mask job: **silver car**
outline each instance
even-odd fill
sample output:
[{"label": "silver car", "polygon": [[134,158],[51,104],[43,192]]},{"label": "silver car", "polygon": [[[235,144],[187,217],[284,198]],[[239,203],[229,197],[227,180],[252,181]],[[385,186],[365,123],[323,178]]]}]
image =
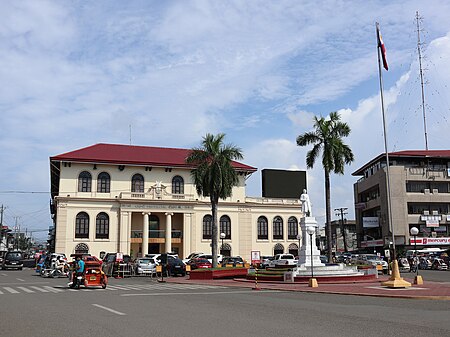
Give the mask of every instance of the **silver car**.
[{"label": "silver car", "polygon": [[157,261],[153,258],[146,257],[142,258],[138,258],[135,262],[135,273],[138,275],[150,275],[155,273],[156,271],[156,266],[158,265]]}]

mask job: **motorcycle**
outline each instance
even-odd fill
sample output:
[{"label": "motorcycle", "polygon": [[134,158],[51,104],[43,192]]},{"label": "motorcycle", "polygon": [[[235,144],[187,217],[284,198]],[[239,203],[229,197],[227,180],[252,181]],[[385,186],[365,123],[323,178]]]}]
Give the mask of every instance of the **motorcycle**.
[{"label": "motorcycle", "polygon": [[66,262],[64,264],[62,269],[58,268],[55,266],[50,272],[49,277],[53,277],[51,278],[58,277],[68,277],[69,275],[69,267]]}]

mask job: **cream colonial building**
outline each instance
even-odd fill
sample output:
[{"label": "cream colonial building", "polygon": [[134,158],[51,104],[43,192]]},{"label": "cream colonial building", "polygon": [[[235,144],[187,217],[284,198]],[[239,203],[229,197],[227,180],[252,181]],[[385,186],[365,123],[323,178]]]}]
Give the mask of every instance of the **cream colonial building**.
[{"label": "cream colonial building", "polygon": [[[84,251],[97,256],[102,252],[121,252],[136,257],[149,253],[176,252],[183,258],[192,252],[211,252],[211,208],[209,199],[197,195],[190,173],[192,168],[184,162],[190,150],[184,149],[107,144],[97,144],[84,148],[50,157],[52,215],[55,227],[55,251],[69,255],[77,251]],[[232,162],[239,175],[239,185],[233,188],[232,196],[226,200],[219,200],[218,215],[220,222],[219,233],[225,233],[225,238],[218,241],[222,252],[227,255],[239,255],[248,260],[252,251],[260,251],[262,256],[282,252],[297,253],[299,241],[297,237],[301,212],[301,205],[298,199],[272,199],[246,196],[245,181],[257,169],[238,162]]]}]

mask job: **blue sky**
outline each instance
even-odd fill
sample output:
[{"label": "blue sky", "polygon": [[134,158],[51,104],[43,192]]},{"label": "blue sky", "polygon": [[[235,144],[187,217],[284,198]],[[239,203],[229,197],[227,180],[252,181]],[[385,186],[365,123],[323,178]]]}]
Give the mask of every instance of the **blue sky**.
[{"label": "blue sky", "polygon": [[[313,115],[326,117],[331,111],[339,111],[353,131],[346,141],[354,151],[355,161],[342,176],[332,175],[332,208],[348,207],[353,218],[353,184],[357,179],[350,174],[369,160],[384,151],[377,69],[375,22],[379,21],[386,46],[390,70],[383,72],[386,106],[389,150],[424,149],[424,141],[417,59],[417,35],[414,18],[417,10],[423,18],[423,44],[429,149],[448,149],[450,60],[450,3],[446,1],[239,1],[0,1],[0,140],[1,158],[0,203],[6,206],[4,223],[12,226],[16,216],[21,227],[32,231],[45,230],[51,223],[49,211],[49,157],[100,142],[129,144],[131,124],[132,144],[189,148],[198,146],[205,133],[226,133],[226,140],[242,148],[246,163],[260,169],[248,181],[247,196],[261,196],[260,170],[265,168],[306,169],[305,156],[309,149],[296,146],[295,140],[298,135],[311,130]],[[308,181],[314,216],[323,224],[325,211],[323,172],[319,165],[308,172]],[[45,237],[46,232],[35,232],[36,236]]]}]

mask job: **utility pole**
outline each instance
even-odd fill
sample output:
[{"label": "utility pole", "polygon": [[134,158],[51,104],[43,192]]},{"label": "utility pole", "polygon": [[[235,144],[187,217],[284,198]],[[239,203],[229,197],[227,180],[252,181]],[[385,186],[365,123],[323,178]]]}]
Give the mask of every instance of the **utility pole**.
[{"label": "utility pole", "polygon": [[340,226],[343,238],[344,250],[344,252],[348,252],[348,248],[345,230],[344,215],[346,215],[348,214],[347,210],[349,209],[345,207],[340,207],[342,208],[337,208],[333,210],[338,213],[335,214],[338,216],[340,215],[340,222],[341,226]]},{"label": "utility pole", "polygon": [[3,241],[3,215],[5,207],[2,203],[0,210],[0,248],[1,248]]}]

